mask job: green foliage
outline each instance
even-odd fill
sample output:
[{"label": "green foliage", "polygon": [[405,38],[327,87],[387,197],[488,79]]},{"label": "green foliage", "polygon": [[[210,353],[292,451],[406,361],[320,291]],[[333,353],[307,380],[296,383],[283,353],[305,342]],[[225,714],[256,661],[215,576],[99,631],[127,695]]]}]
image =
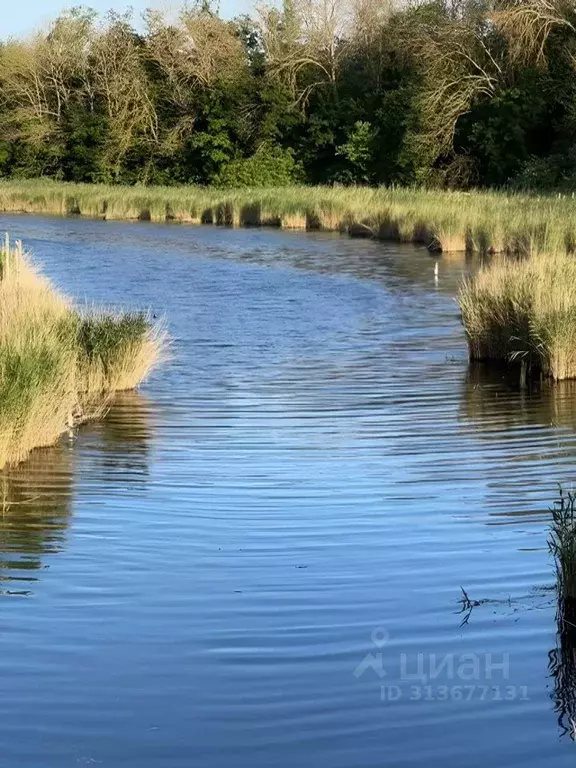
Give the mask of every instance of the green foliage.
[{"label": "green foliage", "polygon": [[516,175],[512,178],[510,186],[517,190],[547,191],[555,189],[574,189],[576,185],[576,157],[573,151],[565,154],[553,154],[545,157],[531,156],[525,161]]},{"label": "green foliage", "polygon": [[274,187],[289,186],[302,181],[302,169],[295,160],[292,151],[283,149],[276,145],[265,143],[250,157],[234,160],[226,165],[214,181],[218,186],[227,187]]},{"label": "green foliage", "polygon": [[541,135],[540,129],[547,107],[543,92],[531,83],[524,87],[517,87],[504,90],[488,102],[480,105],[462,119],[458,127],[456,142],[458,148],[476,159],[480,177],[482,183],[489,186],[502,186],[515,176],[523,165],[533,153],[542,152],[550,141],[550,133],[548,139]]},{"label": "green foliage", "polygon": [[291,0],[278,7],[263,8],[259,21],[245,15],[231,22],[220,19],[209,2],[186,4],[175,21],[149,10],[144,31],[135,29],[129,14],[108,14],[101,24],[95,13],[77,9],[62,15],[43,36],[0,44],[0,177],[21,178],[43,177],[77,182],[174,185],[267,186],[300,182],[316,184],[436,184],[456,187],[513,185],[534,188],[573,184],[573,139],[576,129],[576,30],[571,6],[538,0],[528,4],[504,0],[496,6],[477,0],[431,0],[395,7],[384,4],[337,4],[328,21],[318,0]]},{"label": "green foliage", "polygon": [[343,180],[355,182],[369,182],[371,179],[371,169],[373,166],[373,148],[376,138],[376,134],[373,127],[369,122],[363,121],[357,121],[354,125],[353,129],[349,135],[347,142],[339,147],[337,153],[345,157],[349,165],[349,169]]},{"label": "green foliage", "polygon": [[94,182],[107,180],[108,173],[105,168],[103,153],[108,128],[106,118],[101,115],[89,115],[73,110],[67,117],[68,123],[66,133],[66,150],[62,164],[62,174],[64,179],[82,182]]},{"label": "green foliage", "polygon": [[4,142],[0,141],[0,176],[8,175],[10,168],[9,164],[11,155],[10,150],[10,146],[8,142]]},{"label": "green foliage", "polygon": [[231,160],[234,152],[234,145],[227,129],[227,122],[225,118],[209,117],[206,124],[206,129],[193,134],[185,146],[185,152],[189,168],[189,175],[187,180],[193,183],[211,183],[218,178],[222,168]]},{"label": "green foliage", "polygon": [[555,156],[542,158],[535,156],[530,156],[522,165],[518,173],[513,177],[511,186],[520,190],[528,190],[549,189],[560,186],[563,174],[564,158]]}]

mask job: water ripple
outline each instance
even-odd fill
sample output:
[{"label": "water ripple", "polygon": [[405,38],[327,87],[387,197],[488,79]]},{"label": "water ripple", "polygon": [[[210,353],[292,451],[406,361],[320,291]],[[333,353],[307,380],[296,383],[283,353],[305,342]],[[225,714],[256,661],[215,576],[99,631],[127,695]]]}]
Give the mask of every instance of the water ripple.
[{"label": "water ripple", "polygon": [[[433,259],[425,251],[333,236],[2,216],[0,225],[32,247],[50,275],[76,297],[166,313],[174,339],[174,358],[141,392],[119,396],[107,418],[2,475],[3,514],[0,523],[0,671],[6,692],[0,710],[3,767],[12,768],[98,764],[136,768],[324,765],[336,768],[436,765],[448,766],[568,764],[571,744],[560,736],[553,704],[564,693],[549,666],[549,652],[556,648],[553,575],[546,548],[547,511],[559,482],[571,483],[576,453],[576,392],[571,385],[521,392],[498,371],[468,367],[454,296],[461,275],[475,266],[464,259],[441,260],[436,278]],[[471,680],[453,671],[468,653],[481,665]],[[462,626],[461,585],[478,604]],[[507,653],[507,669],[487,678],[486,656],[498,661]],[[354,674],[369,653],[383,666]],[[419,663],[428,680],[411,678]],[[438,676],[429,670],[448,658]]]}]

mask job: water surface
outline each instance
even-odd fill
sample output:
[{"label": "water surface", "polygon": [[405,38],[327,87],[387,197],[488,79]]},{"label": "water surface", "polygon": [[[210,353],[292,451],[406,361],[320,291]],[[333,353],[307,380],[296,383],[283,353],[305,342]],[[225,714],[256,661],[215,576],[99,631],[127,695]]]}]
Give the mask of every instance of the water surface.
[{"label": "water surface", "polygon": [[[166,317],[174,338],[173,359],[138,392],[120,396],[104,422],[87,426],[2,477],[3,515],[0,524],[0,672],[5,692],[0,703],[0,765],[7,768],[62,768],[79,764],[143,768],[328,766],[339,768],[572,764],[574,745],[557,720],[573,697],[569,667],[570,647],[557,648],[552,572],[546,549],[547,512],[558,482],[572,482],[576,455],[576,390],[569,386],[519,393],[496,373],[469,369],[454,294],[466,265],[461,257],[435,262],[426,251],[328,235],[11,216],[0,216],[0,227],[25,240],[54,281],[79,300],[147,309]],[[478,604],[469,617],[458,612],[461,585]]]}]

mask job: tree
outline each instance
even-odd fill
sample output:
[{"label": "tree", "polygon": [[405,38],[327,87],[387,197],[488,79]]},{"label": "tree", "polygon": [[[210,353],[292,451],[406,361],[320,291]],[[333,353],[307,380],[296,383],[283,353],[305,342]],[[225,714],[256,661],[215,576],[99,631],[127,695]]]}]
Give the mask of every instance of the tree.
[{"label": "tree", "polygon": [[91,79],[96,97],[103,106],[107,122],[107,135],[103,159],[103,166],[110,169],[111,180],[122,180],[123,163],[129,152],[139,145],[143,145],[147,158],[142,176],[145,181],[151,161],[150,156],[159,140],[159,130],[158,117],[151,96],[144,64],[143,44],[130,25],[130,16],[109,12],[108,23],[95,37],[90,50],[91,64]]},{"label": "tree", "polygon": [[0,49],[0,95],[4,108],[4,116],[0,123],[0,139],[11,142],[18,142],[26,147],[29,155],[36,157],[35,170],[41,173],[61,155],[64,141],[63,125],[67,111],[75,97],[74,85],[86,76],[88,69],[88,59],[94,15],[90,12],[73,10],[54,21],[46,35],[38,34],[26,41],[10,41]]},{"label": "tree", "polygon": [[305,105],[312,91],[325,84],[335,87],[340,69],[350,44],[349,32],[352,19],[350,6],[343,0],[287,0],[281,13],[274,7],[262,6],[259,11],[261,21],[262,39],[271,75],[285,79],[296,103]]}]

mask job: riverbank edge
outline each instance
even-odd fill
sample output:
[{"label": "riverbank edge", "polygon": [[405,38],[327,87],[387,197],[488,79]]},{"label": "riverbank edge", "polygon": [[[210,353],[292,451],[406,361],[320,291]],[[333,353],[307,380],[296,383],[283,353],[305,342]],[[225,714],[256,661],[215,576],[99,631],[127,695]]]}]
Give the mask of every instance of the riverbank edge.
[{"label": "riverbank edge", "polygon": [[437,252],[501,253],[528,254],[539,252],[570,252],[576,249],[576,198],[564,196],[538,196],[493,192],[463,192],[408,188],[328,187],[306,187],[226,189],[186,186],[164,187],[131,187],[38,180],[0,180],[0,212],[76,216],[112,220],[211,224],[229,227],[273,227],[288,230],[339,232],[350,236],[421,245]]},{"label": "riverbank edge", "polygon": [[0,469],[23,462],[34,449],[52,445],[65,433],[88,421],[103,417],[115,392],[135,389],[165,357],[168,340],[163,324],[153,324],[144,312],[120,313],[79,308],[53,286],[32,264],[18,240],[13,247],[7,236],[0,246]]}]

